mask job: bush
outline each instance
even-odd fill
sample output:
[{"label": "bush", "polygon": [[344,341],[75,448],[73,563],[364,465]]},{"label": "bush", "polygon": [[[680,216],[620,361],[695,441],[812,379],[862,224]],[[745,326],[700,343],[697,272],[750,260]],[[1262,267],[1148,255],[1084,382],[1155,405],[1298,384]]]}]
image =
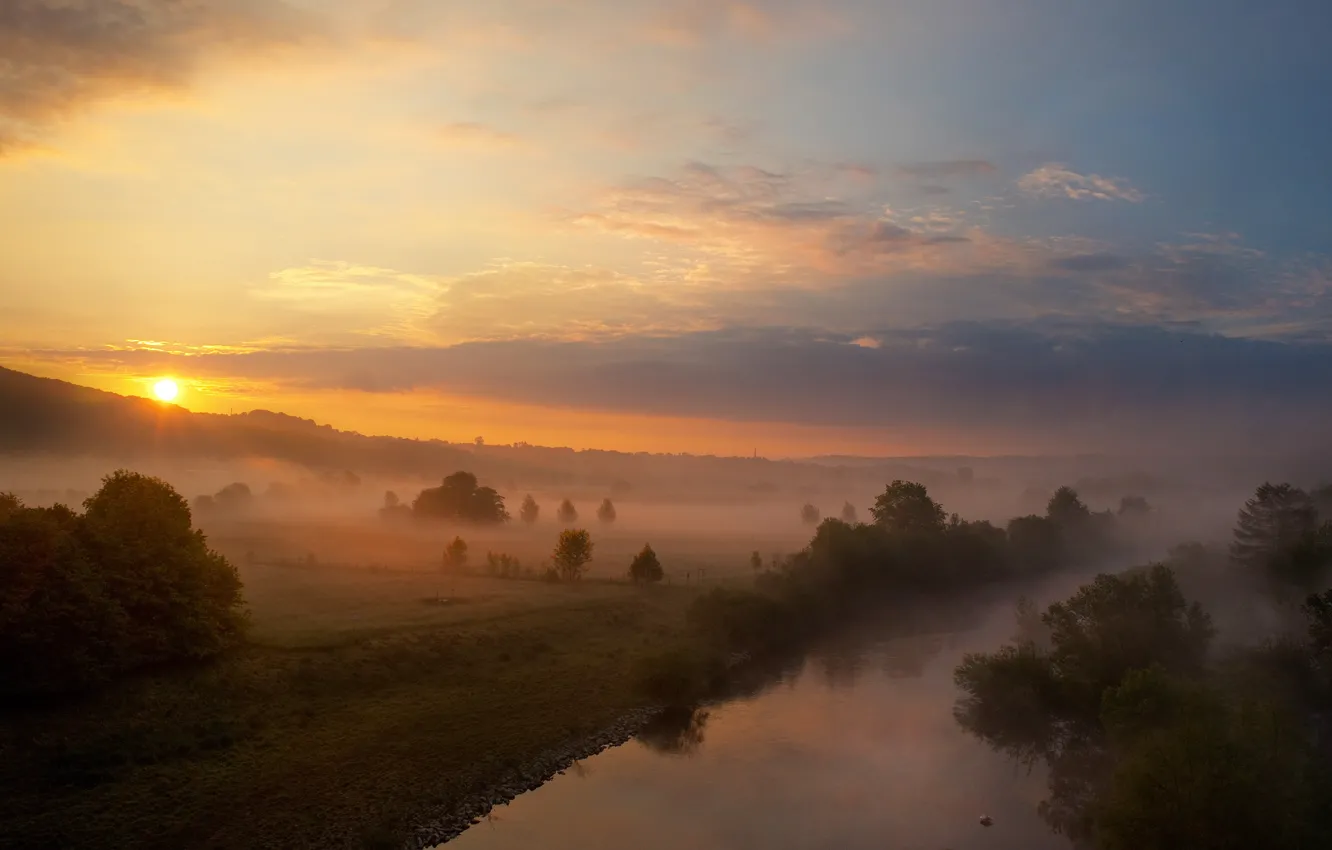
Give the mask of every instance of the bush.
[{"label": "bush", "polygon": [[700,646],[687,646],[673,649],[645,658],[639,665],[636,676],[638,690],[647,698],[662,705],[673,706],[690,705],[705,695],[724,676],[724,664],[715,654]]}]

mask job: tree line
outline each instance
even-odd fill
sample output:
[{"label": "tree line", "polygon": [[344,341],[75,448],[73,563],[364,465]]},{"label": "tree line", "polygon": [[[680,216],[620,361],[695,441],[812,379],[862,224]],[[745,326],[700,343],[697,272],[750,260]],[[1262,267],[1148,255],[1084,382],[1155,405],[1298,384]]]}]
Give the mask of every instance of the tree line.
[{"label": "tree line", "polygon": [[[954,715],[965,729],[1022,762],[1048,765],[1050,794],[1039,810],[1051,827],[1081,846],[1107,850],[1163,850],[1180,847],[1293,850],[1332,846],[1332,742],[1325,727],[1332,705],[1332,517],[1327,490],[1311,495],[1287,484],[1264,483],[1239,511],[1227,557],[1212,558],[1201,545],[1178,546],[1167,561],[1117,575],[1099,575],[1069,598],[1038,613],[1029,602],[1019,605],[1015,638],[997,651],[967,655],[954,674],[961,693]],[[1285,614],[1282,630],[1259,645],[1221,651],[1215,645],[1216,628],[1209,613],[1184,597],[1179,575],[1203,585],[1227,584],[1233,592],[1268,600]]]},{"label": "tree line", "polygon": [[[482,525],[507,523],[512,518],[506,506],[504,497],[491,487],[480,485],[476,475],[466,471],[458,471],[444,478],[440,486],[423,489],[408,505],[393,491],[386,492],[379,515],[386,519],[448,520]],[[529,526],[538,522],[542,509],[531,494],[526,494],[519,508],[519,519]],[[579,511],[570,499],[566,498],[557,506],[556,519],[561,525],[570,526],[579,520]],[[596,517],[602,524],[612,524],[618,519],[618,511],[608,496],[597,506]]]}]

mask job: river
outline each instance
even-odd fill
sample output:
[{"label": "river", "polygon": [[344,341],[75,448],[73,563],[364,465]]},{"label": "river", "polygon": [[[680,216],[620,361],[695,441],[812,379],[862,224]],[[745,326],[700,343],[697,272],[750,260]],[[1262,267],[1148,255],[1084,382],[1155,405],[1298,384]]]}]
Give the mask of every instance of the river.
[{"label": "river", "polygon": [[[944,617],[916,612],[848,630],[746,695],[704,708],[688,723],[646,735],[582,761],[545,785],[493,810],[491,815],[448,843],[448,850],[594,850],[601,847],[634,850],[808,850],[815,847],[853,850],[1067,850],[1069,843],[1052,833],[1036,812],[1046,793],[1044,770],[1026,771],[959,728],[950,713],[956,694],[951,672],[966,651],[993,649],[1012,633],[1014,592],[962,609],[952,604]],[[1066,590],[1077,582],[1065,580],[1049,590]],[[979,824],[982,814],[993,818],[992,827]]]}]

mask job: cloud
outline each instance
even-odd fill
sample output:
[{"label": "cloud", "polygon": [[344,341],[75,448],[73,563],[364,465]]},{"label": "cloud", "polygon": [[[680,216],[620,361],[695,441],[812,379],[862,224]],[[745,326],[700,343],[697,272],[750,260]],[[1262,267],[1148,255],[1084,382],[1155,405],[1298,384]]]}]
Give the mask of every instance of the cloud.
[{"label": "cloud", "polygon": [[311,32],[313,20],[279,0],[6,0],[0,6],[0,138],[0,151],[34,143],[49,126],[104,99],[142,90],[177,89],[187,85],[201,63],[214,55],[254,51],[297,41]]},{"label": "cloud", "polygon": [[443,285],[438,278],[348,262],[313,260],[309,265],[280,269],[247,291],[251,298],[289,315],[288,326],[304,338],[318,340],[386,337],[405,341],[421,339],[423,322],[432,316]]},{"label": "cloud", "polygon": [[590,200],[584,209],[565,212],[567,223],[626,237],[668,243],[706,263],[717,283],[748,286],[825,286],[831,280],[911,271],[956,272],[1015,267],[1027,249],[1016,243],[992,237],[968,225],[963,213],[940,209],[899,213],[887,207],[871,185],[846,185],[840,181],[845,169],[819,166],[779,171],[752,166],[723,166],[694,161],[674,175],[642,178],[609,188]]},{"label": "cloud", "polygon": [[1054,198],[1066,198],[1076,200],[1120,200],[1134,203],[1141,202],[1146,196],[1121,178],[1109,178],[1094,174],[1083,175],[1073,171],[1062,163],[1047,163],[1020,177],[1018,184],[1019,189],[1032,197]]},{"label": "cloud", "polygon": [[997,167],[987,160],[975,159],[959,159],[955,160],[925,161],[901,164],[897,168],[897,173],[905,177],[937,181],[953,178],[965,178],[991,175],[997,172]]},{"label": "cloud", "polygon": [[1106,252],[1078,254],[1055,259],[1053,265],[1059,269],[1072,272],[1104,272],[1121,270],[1129,266],[1129,261],[1125,258],[1116,254]]},{"label": "cloud", "polygon": [[1245,449],[1258,433],[1286,448],[1326,444],[1323,424],[1332,412],[1332,399],[1314,389],[1332,383],[1332,345],[1235,339],[1178,328],[1045,321],[1022,323],[964,323],[843,335],[774,328],[719,330],[666,337],[584,341],[526,339],[470,343],[447,347],[322,350],[299,349],[196,355],[185,361],[157,349],[74,353],[79,357],[146,373],[167,370],[208,378],[239,377],[308,390],[428,391],[572,409],[836,427],[879,427],[902,435],[940,429],[988,436],[1014,449],[1143,451],[1187,445],[1192,450]]}]

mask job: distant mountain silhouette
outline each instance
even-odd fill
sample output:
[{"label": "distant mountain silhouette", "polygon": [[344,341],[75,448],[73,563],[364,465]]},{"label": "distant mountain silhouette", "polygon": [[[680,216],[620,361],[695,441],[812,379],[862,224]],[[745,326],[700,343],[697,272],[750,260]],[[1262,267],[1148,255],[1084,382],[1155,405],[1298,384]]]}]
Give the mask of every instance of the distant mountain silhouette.
[{"label": "distant mountain silhouette", "polygon": [[226,459],[249,457],[273,458],[316,468],[351,468],[370,472],[444,474],[475,463],[470,452],[443,442],[369,436],[342,431],[304,419],[264,410],[232,415],[196,413],[177,406],[130,397],[0,368],[0,452],[103,456],[121,458],[150,455]]}]

